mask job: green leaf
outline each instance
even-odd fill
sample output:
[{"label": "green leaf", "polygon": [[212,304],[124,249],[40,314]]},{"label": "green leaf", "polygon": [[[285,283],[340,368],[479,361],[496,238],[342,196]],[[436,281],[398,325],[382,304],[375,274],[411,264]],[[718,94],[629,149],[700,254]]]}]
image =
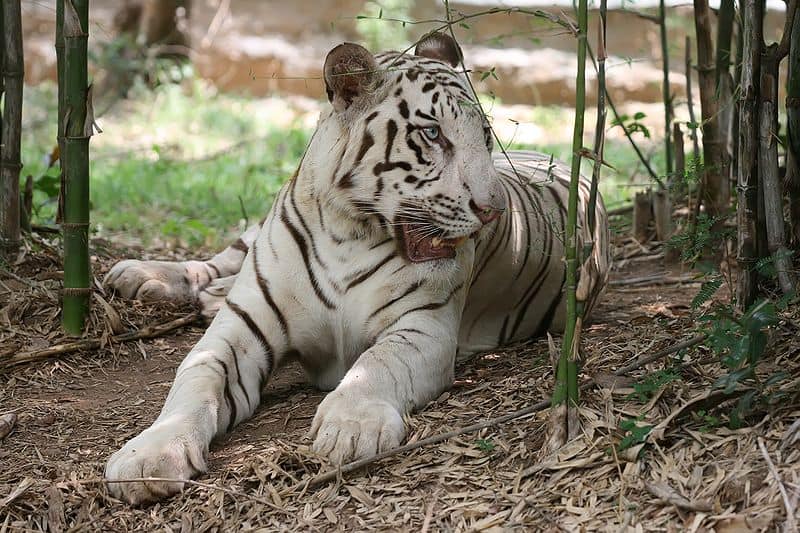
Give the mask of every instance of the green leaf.
[{"label": "green leaf", "polygon": [[636,112],[633,117],[634,119],[634,120],[638,121],[646,117],[646,114],[643,112]]}]

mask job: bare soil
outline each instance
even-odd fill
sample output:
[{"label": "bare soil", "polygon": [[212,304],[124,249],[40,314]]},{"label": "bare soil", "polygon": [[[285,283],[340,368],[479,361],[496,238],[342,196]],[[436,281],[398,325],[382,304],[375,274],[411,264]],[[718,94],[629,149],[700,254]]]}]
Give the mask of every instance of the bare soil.
[{"label": "bare soil", "polygon": [[[406,530],[667,530],[720,531],[771,530],[790,524],[800,498],[800,350],[796,311],[770,333],[770,360],[763,372],[781,368],[793,374],[780,403],[757,409],[750,427],[733,431],[716,422],[732,404],[708,402],[705,411],[684,409],[644,448],[619,452],[620,421],[640,417],[638,424],[655,425],[707,392],[721,367],[706,347],[687,350],[619,379],[608,378],[616,368],[692,336],[696,325],[689,304],[698,287],[679,267],[664,268],[659,248],[620,243],[614,280],[590,326],[584,330],[584,377],[592,376],[601,384],[584,392],[581,412],[585,434],[553,455],[542,451],[548,420],[544,412],[392,457],[319,487],[304,489],[297,483],[331,467],[311,453],[305,433],[322,394],[306,384],[300,367],[285,367],[269,385],[257,415],[211,446],[210,471],[169,501],[137,509],[111,498],[101,482],[106,458],[156,418],[178,364],[204,330],[200,323],[159,338],[119,344],[110,341],[112,322],[103,306],[95,302],[87,336],[106,336],[104,347],[9,367],[7,358],[64,341],[58,329],[57,298],[60,283],[54,244],[39,239],[29,242],[25,258],[9,272],[0,270],[0,416],[13,413],[18,417],[12,433],[0,441],[0,531],[141,531]],[[546,339],[483,355],[459,365],[452,389],[408,421],[410,442],[522,408],[544,399],[553,385]],[[98,292],[118,314],[126,330],[185,316],[192,309],[123,301],[103,293]],[[181,257],[181,252],[121,250],[97,241],[93,266],[98,280],[118,257],[144,256]],[[681,377],[644,398],[635,398],[633,383],[667,365]]]}]

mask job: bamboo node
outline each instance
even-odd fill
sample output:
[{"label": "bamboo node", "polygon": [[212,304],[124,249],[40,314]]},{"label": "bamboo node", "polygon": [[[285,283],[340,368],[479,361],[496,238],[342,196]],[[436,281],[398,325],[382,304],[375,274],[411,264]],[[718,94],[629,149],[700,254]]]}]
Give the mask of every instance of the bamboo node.
[{"label": "bamboo node", "polygon": [[787,96],[785,102],[785,106],[788,108],[795,108],[800,107],[800,97],[794,96]]},{"label": "bamboo node", "polygon": [[75,229],[87,228],[90,226],[90,222],[79,222],[73,223],[63,222],[59,225],[61,225],[62,229],[70,229],[77,228]]},{"label": "bamboo node", "polygon": [[23,165],[19,162],[4,161],[0,160],[0,168],[7,168],[12,170],[16,170],[18,171],[22,169]]},{"label": "bamboo node", "polygon": [[81,288],[64,287],[62,290],[62,296],[80,296],[90,294],[92,289],[90,288]]}]

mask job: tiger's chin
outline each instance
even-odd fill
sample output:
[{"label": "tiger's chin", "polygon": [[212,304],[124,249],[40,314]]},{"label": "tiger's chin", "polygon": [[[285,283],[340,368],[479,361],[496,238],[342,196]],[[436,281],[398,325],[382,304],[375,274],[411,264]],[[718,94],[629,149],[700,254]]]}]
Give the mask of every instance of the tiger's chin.
[{"label": "tiger's chin", "polygon": [[400,251],[407,260],[416,263],[423,263],[437,260],[452,259],[456,257],[457,248],[465,243],[469,238],[473,238],[475,235],[452,238],[444,238],[442,230],[433,230],[427,225],[404,221],[397,226],[396,237]]}]

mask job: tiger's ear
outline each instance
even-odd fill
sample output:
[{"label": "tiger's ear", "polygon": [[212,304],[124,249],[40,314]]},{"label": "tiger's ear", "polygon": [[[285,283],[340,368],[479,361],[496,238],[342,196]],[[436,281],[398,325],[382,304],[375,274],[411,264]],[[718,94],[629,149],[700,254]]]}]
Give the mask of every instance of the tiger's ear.
[{"label": "tiger's ear", "polygon": [[424,36],[417,44],[414,54],[418,56],[425,57],[442,61],[454,67],[458,66],[462,58],[462,52],[457,42],[450,36],[444,33],[434,31]]},{"label": "tiger's ear", "polygon": [[379,78],[377,70],[378,66],[372,54],[362,46],[352,43],[343,43],[332,49],[328,54],[324,63],[323,72],[326,91],[329,100],[337,112],[345,111],[359,98],[373,91]]}]

